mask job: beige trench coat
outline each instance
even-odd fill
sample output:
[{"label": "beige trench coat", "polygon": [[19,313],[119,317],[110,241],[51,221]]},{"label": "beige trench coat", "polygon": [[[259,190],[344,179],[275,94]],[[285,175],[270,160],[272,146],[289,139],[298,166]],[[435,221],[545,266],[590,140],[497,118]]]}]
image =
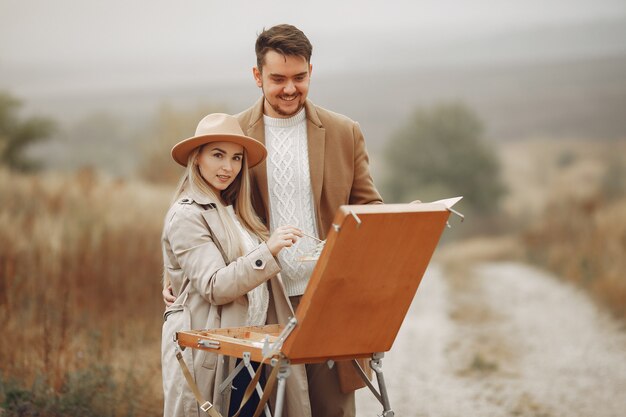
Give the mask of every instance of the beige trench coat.
[{"label": "beige trench coat", "polygon": [[[248,302],[246,294],[261,283],[269,282],[270,301],[267,323],[284,323],[294,315],[280,279],[277,275],[281,268],[264,242],[254,250],[225,266],[220,242],[224,241],[225,232],[214,205],[207,197],[187,194],[174,203],[166,215],[162,237],[164,266],[171,279],[172,288],[177,300],[165,310],[162,334],[162,365],[165,417],[186,416],[198,417],[206,414],[202,412],[186,382],[175,356],[174,334],[178,331],[244,326],[247,314]],[[182,355],[200,390],[220,411],[224,412],[230,401],[229,389],[224,396],[218,393],[217,386],[235,366],[234,357],[225,362],[223,357],[213,352],[185,348]],[[284,415],[292,417],[311,417],[305,370],[303,366],[291,366],[291,374],[287,380]]]}]

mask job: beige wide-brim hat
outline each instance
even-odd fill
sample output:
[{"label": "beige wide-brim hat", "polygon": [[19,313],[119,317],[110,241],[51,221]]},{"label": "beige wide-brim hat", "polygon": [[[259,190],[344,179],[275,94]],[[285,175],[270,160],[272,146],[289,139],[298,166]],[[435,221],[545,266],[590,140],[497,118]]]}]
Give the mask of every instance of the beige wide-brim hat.
[{"label": "beige wide-brim hat", "polygon": [[171,151],[171,155],[176,162],[183,166],[187,166],[189,154],[196,148],[205,144],[213,142],[230,142],[242,145],[246,151],[247,164],[250,169],[264,160],[267,154],[267,150],[263,144],[251,137],[245,136],[236,118],[227,114],[219,113],[206,115],[199,123],[194,136],[181,141],[174,146]]}]

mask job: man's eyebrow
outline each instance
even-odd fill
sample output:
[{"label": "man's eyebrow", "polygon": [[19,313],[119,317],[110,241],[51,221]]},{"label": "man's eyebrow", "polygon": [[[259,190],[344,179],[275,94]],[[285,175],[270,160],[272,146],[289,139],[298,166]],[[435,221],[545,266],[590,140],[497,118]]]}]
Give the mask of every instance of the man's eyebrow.
[{"label": "man's eyebrow", "polygon": [[[282,74],[272,73],[269,74],[270,77],[279,78],[286,78],[286,76]],[[294,77],[296,77],[303,76],[307,74],[308,72],[309,71],[304,71],[302,72],[294,75]]]}]

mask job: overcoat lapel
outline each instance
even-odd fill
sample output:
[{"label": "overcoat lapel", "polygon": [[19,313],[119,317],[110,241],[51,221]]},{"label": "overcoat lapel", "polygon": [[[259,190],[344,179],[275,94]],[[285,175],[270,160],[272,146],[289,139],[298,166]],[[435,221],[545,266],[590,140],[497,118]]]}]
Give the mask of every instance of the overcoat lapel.
[{"label": "overcoat lapel", "polygon": [[307,120],[307,138],[311,185],[314,199],[315,209],[317,216],[318,230],[322,227],[320,223],[320,218],[319,214],[324,172],[324,165],[325,143],[326,139],[325,130],[312,103],[308,99],[305,104],[305,108]]},{"label": "overcoat lapel", "polygon": [[[265,145],[265,130],[262,117],[263,117],[263,106],[264,102],[263,97],[254,105],[253,112],[250,118],[250,122],[245,132],[246,135],[256,139]],[[268,219],[268,226],[269,224],[269,196],[267,174],[267,164],[265,160],[253,168],[257,181],[256,185],[258,188],[262,203],[265,208]]]}]

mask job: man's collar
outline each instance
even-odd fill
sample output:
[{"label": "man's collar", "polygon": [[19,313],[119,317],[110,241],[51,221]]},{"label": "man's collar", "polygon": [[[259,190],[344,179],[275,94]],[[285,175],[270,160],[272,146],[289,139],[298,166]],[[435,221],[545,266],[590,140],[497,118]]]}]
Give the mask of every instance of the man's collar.
[{"label": "man's collar", "polygon": [[258,101],[257,101],[253,107],[253,110],[251,116],[249,125],[250,127],[261,121],[263,116],[264,100],[264,96],[262,95]]},{"label": "man's collar", "polygon": [[[255,104],[253,107],[253,111],[250,120],[249,126],[252,126],[259,122],[263,117],[264,102],[265,100],[264,96],[261,96],[259,100]],[[306,118],[318,127],[322,127],[322,124],[317,114],[314,104],[308,99],[305,102],[305,106]]]},{"label": "man's collar", "polygon": [[314,124],[319,127],[322,127],[322,124],[318,116],[317,112],[313,103],[308,99],[305,102],[305,110],[307,119],[308,119]]}]

